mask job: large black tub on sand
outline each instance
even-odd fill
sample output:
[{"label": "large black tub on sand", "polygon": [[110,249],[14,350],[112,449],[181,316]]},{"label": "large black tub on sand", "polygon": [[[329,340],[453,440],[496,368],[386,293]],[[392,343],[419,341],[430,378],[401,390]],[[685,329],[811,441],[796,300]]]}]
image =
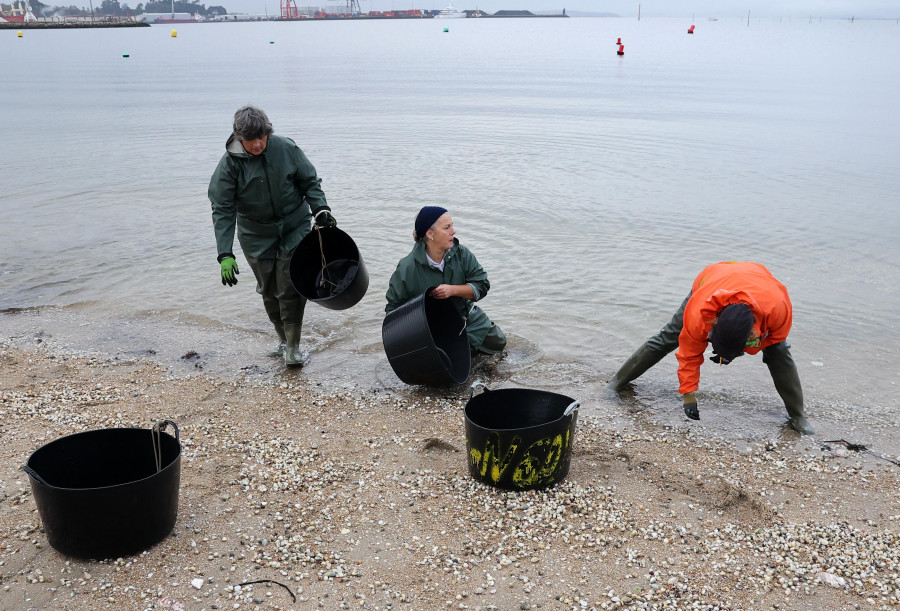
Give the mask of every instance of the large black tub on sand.
[{"label": "large black tub on sand", "polygon": [[[150,429],[118,428],[90,431],[59,438],[37,449],[22,468],[29,476],[32,490],[50,545],[63,554],[81,558],[115,558],[145,550],[161,540],[172,531],[176,521],[180,476],[181,450],[176,423],[165,421]],[[161,431],[170,423],[175,431],[174,437]]]},{"label": "large black tub on sand", "polygon": [[[479,383],[472,386],[470,398],[465,407],[465,429],[469,468],[472,476],[486,484],[510,490],[522,490],[544,488],[560,482],[568,474],[579,402],[562,394],[530,389],[502,389],[491,391]],[[476,395],[477,387],[484,387],[484,392]]]},{"label": "large black tub on sand", "polygon": [[292,256],[290,264],[290,274],[292,283],[297,291],[305,298],[329,309],[338,310],[348,309],[360,301],[367,291],[369,280],[367,270],[356,244],[348,234],[336,227],[315,227],[297,246]]},{"label": "large black tub on sand", "polygon": [[471,365],[471,357],[465,322],[450,299],[437,299],[430,297],[431,288],[422,294],[387,314],[383,322],[382,331],[383,345],[390,364],[397,376],[404,382],[411,385],[441,386],[464,383],[468,378]]}]

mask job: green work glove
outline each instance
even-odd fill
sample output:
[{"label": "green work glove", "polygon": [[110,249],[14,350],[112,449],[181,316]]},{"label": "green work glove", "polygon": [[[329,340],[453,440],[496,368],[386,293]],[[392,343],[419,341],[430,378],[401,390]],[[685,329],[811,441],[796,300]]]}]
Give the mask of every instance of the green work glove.
[{"label": "green work glove", "polygon": [[322,228],[331,227],[336,227],[337,225],[336,221],[328,208],[322,208],[315,214],[314,221],[315,225]]},{"label": "green work glove", "polygon": [[683,394],[683,407],[685,415],[689,418],[695,420],[700,420],[696,399],[693,392]]},{"label": "green work glove", "polygon": [[220,262],[221,270],[221,276],[222,284],[232,286],[237,284],[238,280],[236,277],[239,273],[235,258],[229,255],[222,258]]}]

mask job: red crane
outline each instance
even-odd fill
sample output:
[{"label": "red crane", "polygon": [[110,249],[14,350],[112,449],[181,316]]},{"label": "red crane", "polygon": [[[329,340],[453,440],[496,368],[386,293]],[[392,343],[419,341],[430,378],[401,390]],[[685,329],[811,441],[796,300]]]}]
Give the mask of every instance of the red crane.
[{"label": "red crane", "polygon": [[298,18],[299,14],[297,6],[295,0],[280,0],[280,4],[281,16],[282,19],[294,19]]}]

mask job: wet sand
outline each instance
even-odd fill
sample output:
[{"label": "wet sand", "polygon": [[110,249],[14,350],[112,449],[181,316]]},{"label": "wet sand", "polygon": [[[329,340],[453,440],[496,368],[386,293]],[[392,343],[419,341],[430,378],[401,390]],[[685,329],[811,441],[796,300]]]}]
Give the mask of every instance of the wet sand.
[{"label": "wet sand", "polygon": [[[3,467],[0,487],[0,608],[112,609],[353,608],[384,609],[653,609],[672,608],[755,609],[896,608],[900,601],[900,470],[888,457],[786,432],[776,426],[748,442],[720,439],[684,425],[641,416],[626,399],[617,418],[586,409],[579,417],[569,475],[561,484],[543,491],[505,492],[475,481],[468,475],[462,411],[468,396],[466,388],[430,390],[313,376],[313,360],[306,372],[282,372],[274,359],[265,375],[257,367],[231,374],[204,371],[187,353],[167,367],[144,356],[86,354],[64,349],[50,338],[23,348],[21,338],[0,340],[0,402]],[[26,475],[18,469],[36,448],[62,435],[105,427],[146,426],[161,418],[178,422],[183,450],[179,511],[174,533],[146,552],[125,558],[87,561],[64,557],[48,545]],[[499,368],[482,363],[480,373],[490,381]]]}]

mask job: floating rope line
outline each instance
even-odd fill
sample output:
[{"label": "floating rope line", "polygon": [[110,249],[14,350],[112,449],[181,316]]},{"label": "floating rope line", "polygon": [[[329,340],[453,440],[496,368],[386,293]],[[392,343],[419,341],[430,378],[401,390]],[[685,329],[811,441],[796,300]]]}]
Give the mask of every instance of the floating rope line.
[{"label": "floating rope line", "polygon": [[245,582],[237,585],[241,587],[246,585],[250,585],[264,583],[272,583],[280,586],[286,589],[290,595],[294,603],[296,603],[296,597],[289,587],[279,582],[272,580],[264,579],[260,580]]}]

